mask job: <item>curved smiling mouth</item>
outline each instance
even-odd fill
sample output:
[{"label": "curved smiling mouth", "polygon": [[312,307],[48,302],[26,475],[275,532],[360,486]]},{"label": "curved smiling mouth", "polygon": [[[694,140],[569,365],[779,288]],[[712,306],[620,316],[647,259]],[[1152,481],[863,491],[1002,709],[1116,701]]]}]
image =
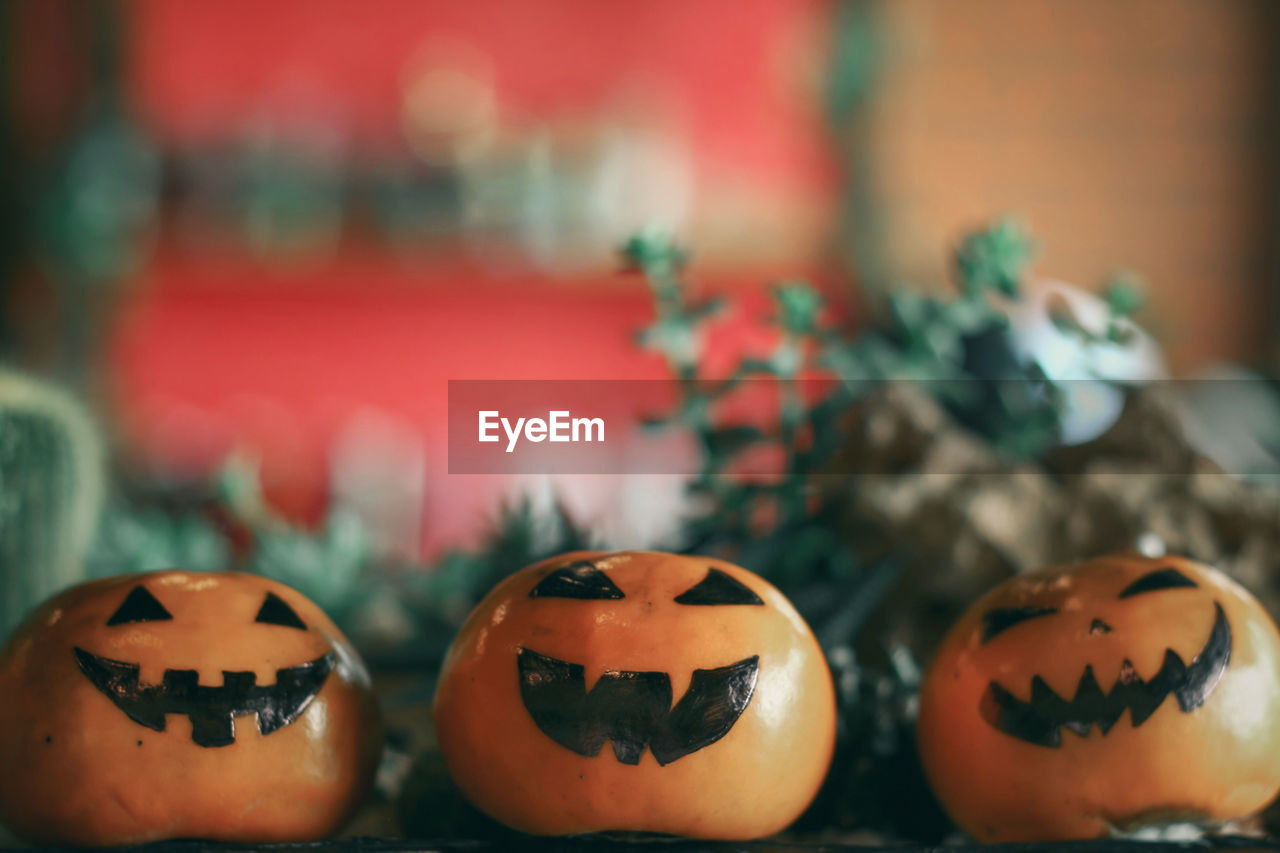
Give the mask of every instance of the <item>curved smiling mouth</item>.
[{"label": "curved smiling mouth", "polygon": [[1133,727],[1141,726],[1172,693],[1182,713],[1188,713],[1200,707],[1215,690],[1228,665],[1232,649],[1231,629],[1220,604],[1215,602],[1215,620],[1206,644],[1189,666],[1171,649],[1167,649],[1160,670],[1149,680],[1142,680],[1129,660],[1123,662],[1120,673],[1110,692],[1103,692],[1095,677],[1091,666],[1086,666],[1071,701],[1063,699],[1038,675],[1032,678],[1030,700],[1023,702],[995,681],[991,681],[980,702],[979,711],[984,720],[1000,731],[1036,745],[1055,748],[1061,746],[1061,728],[1065,727],[1084,738],[1096,723],[1104,737],[1128,708]]},{"label": "curved smiling mouth", "polygon": [[759,656],[753,656],[724,667],[694,670],[688,689],[674,706],[670,677],[666,672],[640,671],[608,671],[587,692],[584,667],[522,648],[518,652],[518,675],[523,703],[538,728],[560,745],[588,758],[598,755],[606,740],[611,743],[617,761],[637,765],[647,745],[661,766],[712,744],[728,733],[750,702],[758,680]]},{"label": "curved smiling mouth", "polygon": [[259,734],[268,735],[296,721],[315,697],[337,662],[331,652],[301,665],[277,670],[275,684],[257,685],[255,672],[223,671],[223,686],[213,687],[199,684],[199,671],[166,669],[161,684],[144,684],[139,681],[140,665],[103,658],[76,647],[74,652],[79,668],[92,684],[133,721],[152,730],[164,732],[167,714],[189,715],[192,725],[192,740],[201,747],[220,747],[235,742],[235,717],[256,713]]}]

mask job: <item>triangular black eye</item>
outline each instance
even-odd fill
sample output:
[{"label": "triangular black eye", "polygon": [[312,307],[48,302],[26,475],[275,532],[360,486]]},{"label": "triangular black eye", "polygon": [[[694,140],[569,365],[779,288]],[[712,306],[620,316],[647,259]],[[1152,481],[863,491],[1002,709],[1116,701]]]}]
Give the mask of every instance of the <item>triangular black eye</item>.
[{"label": "triangular black eye", "polygon": [[254,622],[272,624],[306,630],[306,625],[289,605],[273,593],[268,593],[266,598]]},{"label": "triangular black eye", "polygon": [[721,570],[710,568],[706,577],[693,587],[676,597],[674,602],[685,605],[763,605],[764,603],[753,591],[740,582]]},{"label": "triangular black eye", "polygon": [[1035,618],[1056,613],[1056,609],[1043,607],[1022,607],[1020,608],[998,608],[987,612],[982,616],[983,627],[981,641],[985,643],[1000,633],[1024,621]]},{"label": "triangular black eye", "polygon": [[1129,585],[1120,593],[1119,598],[1126,598],[1143,593],[1172,588],[1197,587],[1196,583],[1174,568],[1163,568],[1151,572],[1143,576]]},{"label": "triangular black eye", "polygon": [[140,622],[172,620],[172,616],[154,596],[144,587],[140,585],[133,588],[120,606],[105,624],[109,626]]},{"label": "triangular black eye", "polygon": [[626,596],[609,578],[606,574],[588,561],[579,561],[555,570],[542,579],[529,593],[529,597],[552,597],[582,599],[621,599]]}]

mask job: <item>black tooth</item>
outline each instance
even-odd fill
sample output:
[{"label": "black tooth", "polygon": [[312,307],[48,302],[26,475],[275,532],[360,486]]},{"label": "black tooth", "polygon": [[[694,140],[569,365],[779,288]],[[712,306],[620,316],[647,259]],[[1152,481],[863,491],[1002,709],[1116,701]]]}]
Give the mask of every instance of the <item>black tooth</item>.
[{"label": "black tooth", "polygon": [[201,747],[212,748],[229,746],[235,742],[235,734],[234,715],[229,712],[207,712],[193,711],[190,715],[192,726],[192,741]]},{"label": "black tooth", "polygon": [[996,682],[992,680],[980,701],[979,710],[981,717],[996,729],[1033,744],[1056,749],[1061,745],[1061,735],[1058,724],[1046,715],[1041,713],[1029,703],[1023,703]]},{"label": "black tooth", "polygon": [[1165,691],[1159,689],[1153,706],[1151,692],[1152,688],[1143,680],[1130,659],[1124,659],[1117,680],[1109,695],[1111,707],[1118,710],[1119,714],[1113,722],[1103,727],[1103,734],[1107,733],[1123,713],[1123,708],[1129,708],[1131,715],[1131,724],[1136,726],[1149,715],[1163,699]]},{"label": "black tooth", "polygon": [[1127,658],[1123,660],[1119,674],[1117,678],[1117,684],[1122,685],[1130,685],[1143,682],[1138,674],[1135,667],[1131,661]]},{"label": "black tooth", "polygon": [[1168,693],[1162,691],[1156,696],[1150,695],[1145,692],[1137,692],[1131,697],[1128,705],[1131,717],[1131,724],[1135,727],[1139,726],[1149,718],[1163,703]]},{"label": "black tooth", "polygon": [[650,750],[660,765],[665,765],[711,744],[727,734],[750,702],[757,684],[760,656],[753,656],[724,667],[695,670],[686,692],[659,724],[650,743]]},{"label": "black tooth", "polygon": [[645,749],[645,744],[634,739],[619,738],[610,740],[616,760],[621,763],[629,765],[638,765]]},{"label": "black tooth", "polygon": [[1107,718],[1098,720],[1098,725],[1102,734],[1106,735],[1117,722],[1122,715],[1126,706],[1122,705],[1118,705],[1108,710],[1109,715]]},{"label": "black tooth", "polygon": [[1031,702],[1037,702],[1046,701],[1061,702],[1063,701],[1055,691],[1047,684],[1041,676],[1037,675],[1031,679]]},{"label": "black tooth", "polygon": [[246,691],[255,686],[257,677],[255,672],[250,671],[223,671],[223,687],[235,691]]},{"label": "black tooth", "polygon": [[1164,661],[1162,665],[1160,674],[1170,683],[1170,689],[1174,689],[1186,680],[1187,668],[1180,656],[1171,649],[1167,649]]},{"label": "black tooth", "polygon": [[1071,704],[1078,704],[1082,702],[1091,702],[1106,697],[1097,680],[1091,665],[1086,665],[1077,687],[1076,693]]},{"label": "black tooth", "polygon": [[1037,675],[1032,678],[1031,685],[1030,704],[1039,709],[1047,716],[1051,718],[1059,718],[1065,710],[1068,703],[1064,700],[1045,682],[1041,676]]},{"label": "black tooth", "polygon": [[199,686],[199,673],[195,670],[181,670],[171,669],[165,671],[162,683],[163,690],[171,699],[180,700],[187,700],[195,697]]},{"label": "black tooth", "polygon": [[1096,723],[1104,735],[1112,728],[1125,709],[1124,697],[1121,693],[1109,695],[1103,691],[1097,680],[1091,665],[1085,667],[1076,695],[1071,704],[1073,716],[1082,723]]},{"label": "black tooth", "polygon": [[1092,726],[1103,718],[1106,702],[1106,697],[1098,683],[1091,666],[1086,666],[1079,682],[1075,696],[1063,710],[1062,724],[1079,733],[1081,727],[1086,735]]}]

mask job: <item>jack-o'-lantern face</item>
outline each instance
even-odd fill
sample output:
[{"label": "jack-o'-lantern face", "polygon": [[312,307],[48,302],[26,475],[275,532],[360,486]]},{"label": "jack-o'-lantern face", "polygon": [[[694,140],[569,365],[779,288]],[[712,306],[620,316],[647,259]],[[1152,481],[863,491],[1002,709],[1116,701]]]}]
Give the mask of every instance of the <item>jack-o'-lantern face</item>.
[{"label": "jack-o'-lantern face", "polygon": [[[268,735],[296,721],[314,699],[337,663],[337,655],[331,650],[301,664],[277,669],[274,684],[258,685],[256,671],[222,671],[222,686],[201,685],[199,670],[166,668],[161,683],[145,684],[140,681],[140,665],[104,658],[77,646],[73,649],[77,664],[85,677],[135,723],[158,732],[165,732],[167,715],[181,715],[190,718],[192,742],[202,747],[222,747],[234,743],[236,717],[255,716],[259,734]],[[172,615],[143,584],[135,585],[106,623],[106,627],[173,620]],[[254,621],[304,631],[308,627],[278,594],[268,591]]]},{"label": "jack-o'-lantern face", "polygon": [[501,584],[476,609],[450,649],[436,696],[435,712],[442,753],[459,787],[479,808],[514,828],[545,835],[623,829],[724,838],[750,838],[776,831],[795,819],[815,794],[829,764],[834,738],[834,694],[823,656],[807,626],[781,594],[757,576],[723,561],[648,552],[583,553],[562,556],[522,571]]},{"label": "jack-o'-lantern face", "polygon": [[326,616],[296,591],[259,576],[168,571],[85,584],[56,597],[34,613],[0,652],[0,695],[18,698],[0,706],[0,765],[31,768],[21,779],[0,779],[0,819],[25,838],[84,844],[119,844],[178,837],[255,841],[316,839],[334,831],[364,796],[380,749],[380,731],[364,665]]},{"label": "jack-o'-lantern face", "polygon": [[1185,559],[1120,555],[1015,578],[988,593],[963,616],[941,645],[922,688],[919,728],[921,756],[937,794],[958,824],[982,841],[1087,838],[1122,828],[1173,820],[1212,822],[1245,816],[1267,804],[1280,786],[1280,670],[1280,637],[1269,617],[1249,594],[1218,572]]}]

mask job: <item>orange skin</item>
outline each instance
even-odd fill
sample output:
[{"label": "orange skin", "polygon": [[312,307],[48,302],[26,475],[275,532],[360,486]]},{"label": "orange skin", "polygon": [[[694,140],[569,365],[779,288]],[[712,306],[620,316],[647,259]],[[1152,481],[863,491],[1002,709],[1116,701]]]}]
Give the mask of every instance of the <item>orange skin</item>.
[{"label": "orange skin", "polygon": [[[1149,559],[1127,553],[1017,577],[993,589],[965,613],[943,641],[923,683],[918,728],[920,754],[933,789],[955,822],[980,842],[1088,839],[1153,823],[1189,821],[1211,824],[1252,815],[1273,800],[1280,786],[1280,635],[1270,617],[1247,591],[1214,569],[1177,557]],[[1032,744],[998,730],[979,715],[979,703],[993,678],[1024,702],[1037,673],[1061,698],[1072,699],[1086,665],[1090,664],[1103,691],[1112,691],[1126,657],[1145,681],[1159,671],[1168,648],[1189,664],[1205,647],[1215,620],[1214,602],[1220,603],[1230,626],[1232,646],[1225,673],[1201,706],[1185,714],[1172,694],[1137,728],[1127,708],[1105,736],[1095,725],[1084,738],[1063,726],[1058,748]],[[982,615],[995,608],[1052,607],[1059,612],[1022,621],[982,642]],[[1175,569],[1198,586],[1155,590],[1120,599],[1120,591],[1149,572],[1166,567]],[[1093,619],[1103,620],[1111,631],[1094,628]]]},{"label": "orange skin", "polygon": [[[456,783],[475,806],[512,828],[544,836],[615,830],[649,831],[702,838],[751,839],[780,831],[797,818],[815,796],[831,761],[835,732],[834,690],[825,658],[809,628],[782,593],[752,573],[724,561],[651,552],[581,552],[559,556],[523,570],[498,585],[472,613],[448,652],[435,697],[435,717],[442,754]],[[557,743],[539,729],[522,703],[517,672],[517,650],[522,647],[585,666],[587,690],[607,671],[661,671],[670,675],[674,703],[685,693],[694,670],[720,667],[759,654],[758,684],[746,708],[723,738],[661,767],[647,748],[636,765],[620,763],[607,743],[595,757],[585,757]],[[590,600],[528,597],[535,584],[554,570],[579,560],[590,560],[626,594],[622,600]],[[686,606],[672,600],[704,579],[712,566],[752,589],[765,605]]]},{"label": "orange skin", "polygon": [[[365,667],[337,628],[313,603],[283,584],[253,574],[167,571],[95,581],[70,589],[36,609],[0,652],[0,819],[14,833],[35,844],[92,846],[129,845],[179,837],[244,842],[310,841],[327,837],[344,823],[367,795],[381,750],[381,730]],[[263,737],[252,714],[235,718],[235,743],[213,748],[195,745],[188,716],[169,714],[162,733],[135,723],[77,669],[74,646],[113,660],[140,664],[142,684],[160,684],[166,669],[197,669],[200,685],[221,686],[223,671],[254,671],[259,685],[275,684],[277,669],[296,666],[333,651],[338,662],[311,703],[293,723]],[[141,583],[172,616],[172,620],[105,625],[130,591]],[[254,621],[269,591],[285,601],[307,626],[306,630]]]}]

